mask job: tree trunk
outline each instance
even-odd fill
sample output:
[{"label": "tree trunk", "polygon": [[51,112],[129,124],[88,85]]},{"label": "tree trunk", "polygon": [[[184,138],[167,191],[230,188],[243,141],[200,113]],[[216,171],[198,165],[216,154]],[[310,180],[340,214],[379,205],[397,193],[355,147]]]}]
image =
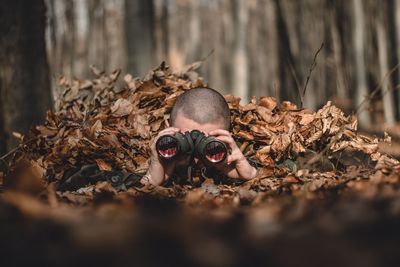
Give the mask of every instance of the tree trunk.
[{"label": "tree trunk", "polygon": [[[395,0],[394,11],[395,26],[396,32],[395,31],[396,40],[395,44],[397,49],[396,48],[397,58],[397,62],[399,62],[400,60],[400,0]],[[400,82],[400,67],[397,71],[398,76],[397,81],[399,84]],[[397,92],[397,103],[400,103],[400,92]],[[400,108],[398,108],[398,112],[397,115],[400,119]]]},{"label": "tree trunk", "polygon": [[379,65],[381,81],[381,87],[383,106],[384,115],[385,123],[392,126],[395,122],[395,110],[393,102],[393,92],[391,89],[389,69],[388,52],[389,45],[388,44],[388,38],[386,30],[387,28],[387,23],[385,23],[385,19],[382,10],[378,10],[380,11],[376,22],[377,40],[379,60]]},{"label": "tree trunk", "polygon": [[344,100],[348,99],[348,89],[346,85],[344,70],[344,65],[342,59],[343,51],[342,53],[342,48],[338,26],[337,27],[338,21],[336,20],[337,16],[337,11],[334,6],[330,6],[328,11],[330,27],[330,35],[331,35],[334,65],[334,72],[336,75],[336,94],[337,98]]},{"label": "tree trunk", "polygon": [[153,0],[138,0],[134,1],[125,1],[125,10],[126,14],[125,19],[125,25],[127,46],[128,66],[128,72],[136,76],[142,76],[155,65],[153,53],[154,47],[154,5]]},{"label": "tree trunk", "polygon": [[287,100],[299,103],[301,87],[302,82],[300,73],[297,67],[298,63],[296,59],[300,53],[299,48],[298,36],[299,30],[299,23],[297,23],[298,11],[299,2],[287,0],[283,1],[278,0],[274,0],[276,13],[279,43],[278,48],[279,54],[279,58],[278,62],[280,62],[279,71],[280,86],[274,95],[280,100]]},{"label": "tree trunk", "polygon": [[39,123],[43,120],[47,109],[50,108],[51,102],[50,84],[48,75],[49,71],[46,54],[45,41],[45,5],[43,0],[32,1],[12,0],[2,0],[0,4],[0,83],[1,114],[4,126],[3,129],[3,140],[7,145],[8,150],[17,143],[11,136],[13,131],[26,133],[31,125]]},{"label": "tree trunk", "polygon": [[243,104],[246,104],[248,101],[248,67],[246,47],[246,37],[247,39],[246,31],[248,20],[248,12],[247,1],[235,0],[233,5],[234,9],[234,17],[235,33],[235,45],[233,53],[233,93],[238,96],[243,100]]},{"label": "tree trunk", "polygon": [[124,2],[119,0],[108,0],[104,2],[105,22],[105,45],[106,71],[113,71],[116,69],[122,69],[126,72],[126,65],[127,61],[126,56],[124,21]]},{"label": "tree trunk", "polygon": [[154,0],[154,41],[155,39],[154,46],[155,60],[156,64],[161,63],[161,61],[165,61],[167,58],[169,48],[169,38],[168,23],[169,19],[168,12],[168,3],[163,0]]},{"label": "tree trunk", "polygon": [[[354,16],[354,36],[353,40],[354,44],[355,69],[356,77],[356,106],[360,106],[364,102],[366,97],[368,96],[368,92],[366,76],[366,69],[364,57],[365,30],[365,26],[363,6],[361,0],[353,0]],[[365,104],[359,108],[363,109],[360,111],[358,119],[361,126],[366,127],[370,127],[371,123],[369,114],[366,109],[366,102]]]},{"label": "tree trunk", "polygon": [[74,0],[73,3],[74,10],[73,13],[75,30],[76,36],[74,37],[75,41],[75,50],[73,63],[73,72],[76,77],[87,77],[90,63],[88,63],[87,57],[90,43],[88,42],[89,20],[89,12],[88,5],[87,1]]},{"label": "tree trunk", "polygon": [[279,63],[278,38],[276,9],[272,0],[268,0],[264,1],[249,1],[249,21],[247,33],[247,46],[249,62],[249,90],[250,96],[268,95],[277,97],[275,89],[279,87],[278,73],[279,69]]},{"label": "tree trunk", "polygon": [[[325,56],[325,49],[321,50],[316,59],[316,66],[312,71],[310,75],[310,69],[313,63],[315,55],[318,49],[324,41],[324,29],[323,25],[324,19],[324,3],[321,1],[305,0],[300,3],[299,10],[296,10],[299,19],[297,22],[300,28],[298,32],[299,48],[299,53],[297,58],[298,66],[297,70],[301,73],[299,79],[301,82],[302,95],[304,93],[304,106],[312,110],[315,110],[326,102],[327,99],[325,90],[321,90],[322,88],[326,88],[325,79],[325,65],[321,64]],[[308,76],[310,77],[305,91],[303,92]]]}]

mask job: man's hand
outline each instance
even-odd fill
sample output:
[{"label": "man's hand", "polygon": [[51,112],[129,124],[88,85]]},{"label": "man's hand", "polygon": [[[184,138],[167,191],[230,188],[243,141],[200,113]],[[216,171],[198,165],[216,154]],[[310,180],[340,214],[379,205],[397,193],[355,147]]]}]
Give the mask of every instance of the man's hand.
[{"label": "man's hand", "polygon": [[173,135],[181,130],[177,129],[179,128],[169,127],[159,132],[157,136],[154,139],[150,146],[151,151],[150,164],[148,171],[141,181],[143,185],[144,184],[160,185],[166,180],[170,177],[174,169],[175,165],[173,161],[166,165],[161,161],[156,149],[156,143],[158,139],[162,136],[167,135]]},{"label": "man's hand", "polygon": [[227,144],[231,151],[226,160],[226,165],[216,165],[216,168],[224,172],[228,177],[233,178],[238,178],[242,179],[249,180],[255,177],[257,172],[256,168],[251,166],[232,137],[229,131],[220,129],[214,130],[207,134],[214,136],[219,140]]},{"label": "man's hand", "polygon": [[180,129],[173,127],[169,127],[159,132],[157,136],[154,139],[150,146],[151,150],[151,160],[158,161],[160,161],[160,159],[156,149],[156,143],[161,136],[168,135],[173,135],[178,132],[180,131]]}]

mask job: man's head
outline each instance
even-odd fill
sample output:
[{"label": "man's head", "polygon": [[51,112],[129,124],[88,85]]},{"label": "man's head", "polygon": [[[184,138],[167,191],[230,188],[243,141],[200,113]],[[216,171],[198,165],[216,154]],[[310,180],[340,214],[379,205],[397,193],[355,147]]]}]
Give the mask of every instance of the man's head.
[{"label": "man's head", "polygon": [[172,110],[170,116],[171,126],[181,129],[183,131],[190,131],[194,129],[200,130],[206,134],[213,130],[220,129],[230,130],[230,112],[229,107],[223,96],[215,90],[210,88],[195,88],[185,92],[178,97]]}]

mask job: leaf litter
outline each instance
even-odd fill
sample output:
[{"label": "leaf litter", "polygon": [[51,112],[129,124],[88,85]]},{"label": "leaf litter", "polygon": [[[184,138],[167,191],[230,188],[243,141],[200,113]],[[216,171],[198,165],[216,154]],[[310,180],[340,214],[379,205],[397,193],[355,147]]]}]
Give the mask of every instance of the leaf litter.
[{"label": "leaf litter", "polygon": [[[295,224],[312,224],[328,232],[335,232],[361,221],[368,224],[373,216],[390,216],[400,219],[400,166],[397,160],[378,151],[381,142],[391,143],[390,137],[386,133],[382,139],[361,134],[357,130],[357,119],[353,116],[347,116],[330,101],[317,111],[302,109],[287,101],[280,103],[271,96],[253,97],[249,103],[241,104],[239,96],[225,95],[231,111],[233,135],[245,156],[261,169],[255,179],[245,182],[232,181],[223,177],[216,180],[208,176],[199,183],[171,183],[166,186],[142,186],[137,182],[149,166],[149,144],[159,131],[169,126],[169,113],[177,97],[185,91],[202,86],[208,86],[194,71],[197,65],[175,73],[163,63],[142,78],[134,78],[128,73],[121,81],[119,69],[109,74],[92,67],[95,79],[70,81],[63,77],[58,82],[64,93],[56,100],[54,111],[48,111],[45,124],[33,126],[27,135],[19,137],[21,141],[19,147],[1,159],[0,175],[2,204],[14,207],[25,220],[47,220],[69,225],[79,232],[74,240],[94,247],[97,240],[110,240],[121,246],[128,242],[125,232],[135,235],[141,229],[158,229],[156,225],[145,227],[141,225],[151,218],[161,217],[168,223],[177,223],[170,228],[160,226],[159,231],[176,233],[176,239],[188,245],[189,261],[214,266],[229,266],[233,262],[241,262],[234,253],[238,248],[226,247],[226,239],[242,230],[252,242],[270,240],[275,237],[289,238]],[[205,233],[207,238],[198,242],[221,251],[221,255],[214,255],[212,251],[200,253],[189,245],[190,239]],[[222,237],[215,232],[222,225],[233,225],[234,232]],[[97,220],[100,226],[92,228],[93,233],[82,233],[84,224]],[[119,224],[117,228],[104,233],[105,223]],[[375,202],[385,203],[385,209],[375,209]],[[208,223],[215,225],[215,229],[207,232],[204,227]],[[133,223],[133,229],[120,224],[127,220]],[[194,234],[186,224],[191,223],[198,227]],[[347,208],[357,216],[346,213]],[[242,219],[235,224],[239,213]],[[146,214],[152,210],[156,213],[152,215]],[[334,217],[338,225],[330,221]],[[172,212],[165,215],[164,209]]]}]

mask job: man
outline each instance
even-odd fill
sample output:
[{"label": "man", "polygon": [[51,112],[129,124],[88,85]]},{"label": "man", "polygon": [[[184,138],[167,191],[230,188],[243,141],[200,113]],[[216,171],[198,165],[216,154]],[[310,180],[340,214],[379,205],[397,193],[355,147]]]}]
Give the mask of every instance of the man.
[{"label": "man", "polygon": [[165,160],[158,155],[156,148],[156,143],[159,138],[165,135],[174,135],[179,132],[185,132],[194,130],[198,130],[208,136],[213,136],[226,144],[230,153],[223,162],[216,164],[214,167],[223,174],[230,178],[249,180],[255,177],[257,173],[256,168],[250,165],[229,132],[231,123],[229,106],[222,95],[214,89],[206,88],[197,88],[186,91],[178,97],[171,112],[170,119],[171,127],[162,130],[156,137],[151,145],[151,156],[149,169],[147,173],[142,179],[142,183],[147,184],[160,185],[169,180],[174,173],[182,173],[186,174],[189,166],[195,170],[207,168],[199,158],[192,159],[186,155],[169,160]]}]

